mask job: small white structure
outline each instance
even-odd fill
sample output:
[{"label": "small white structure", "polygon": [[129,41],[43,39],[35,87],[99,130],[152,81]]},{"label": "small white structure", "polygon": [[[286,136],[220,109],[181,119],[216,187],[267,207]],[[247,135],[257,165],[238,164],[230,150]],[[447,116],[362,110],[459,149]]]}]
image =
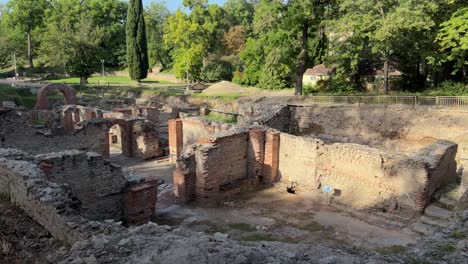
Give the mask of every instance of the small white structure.
[{"label": "small white structure", "polygon": [[319,80],[327,80],[333,75],[335,71],[335,67],[328,67],[323,64],[321,64],[306,70],[306,71],[303,76],[303,85],[308,85],[315,86]]}]

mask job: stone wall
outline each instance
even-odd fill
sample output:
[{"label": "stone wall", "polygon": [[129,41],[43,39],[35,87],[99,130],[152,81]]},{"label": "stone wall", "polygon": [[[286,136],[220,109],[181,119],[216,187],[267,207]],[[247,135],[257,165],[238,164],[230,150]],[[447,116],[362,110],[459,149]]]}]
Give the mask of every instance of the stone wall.
[{"label": "stone wall", "polygon": [[[22,209],[32,218],[47,229],[54,237],[68,244],[72,244],[77,241],[81,240],[85,237],[77,228],[76,222],[80,221],[80,217],[74,217],[76,204],[73,197],[70,192],[65,186],[49,182],[36,164],[27,158],[25,153],[15,150],[0,149],[0,193],[9,196],[11,201]],[[16,153],[13,157],[11,153]]]},{"label": "stone wall", "polygon": [[326,135],[337,141],[364,144],[374,146],[381,146],[383,142],[394,140],[405,141],[408,143],[413,143],[427,138],[449,140],[459,144],[468,138],[468,113],[456,111],[446,111],[438,109],[403,109],[393,108],[389,109],[381,108],[362,108],[339,106],[326,106],[310,105],[308,106],[291,106],[291,119],[289,133],[297,135]]},{"label": "stone wall", "polygon": [[30,153],[35,154],[75,149],[79,150],[95,152],[105,154],[103,147],[107,141],[106,132],[112,123],[107,120],[97,119],[81,122],[73,133],[63,134],[58,134],[46,135],[40,134],[30,127],[27,115],[13,111],[0,113],[0,148],[17,148]]},{"label": "stone wall", "polygon": [[[251,190],[263,182],[271,183],[270,179],[276,179],[277,172],[273,169],[278,167],[278,159],[271,159],[272,164],[267,164],[268,157],[274,157],[279,155],[270,153],[270,151],[279,151],[279,141],[272,140],[271,147],[265,147],[265,138],[274,138],[277,132],[266,132],[264,128],[254,127],[248,129],[234,129],[213,134],[199,139],[198,143],[185,147],[177,162],[174,174],[174,192],[178,201],[185,203],[195,200],[210,203],[218,202],[225,198],[246,190]],[[265,170],[266,166],[270,170]]]},{"label": "stone wall", "polygon": [[91,220],[100,220],[113,219],[118,221],[122,219],[123,207],[123,194],[126,184],[126,180],[122,168],[103,159],[103,157],[97,154],[78,151],[66,151],[49,154],[37,155],[35,158],[40,167],[45,173],[49,181],[61,184],[68,184],[74,195],[78,198],[81,203],[80,208],[80,214]]},{"label": "stone wall", "polygon": [[455,158],[457,146],[452,142],[440,141],[412,157],[398,154],[391,154],[371,147],[354,144],[341,143],[327,144],[320,140],[311,138],[300,137],[282,133],[280,143],[279,174],[283,182],[297,182],[301,189],[309,191],[314,190],[320,190],[325,186],[330,186],[338,191],[340,203],[347,204],[360,209],[377,209],[385,211],[416,212],[422,212],[429,201],[431,196],[435,190],[445,185],[448,181],[456,179],[456,171]]},{"label": "stone wall", "polygon": [[[17,205],[52,234],[56,238],[68,244],[72,244],[80,240],[89,238],[93,233],[122,227],[120,225],[114,226],[109,219],[123,220],[129,224],[145,224],[154,216],[156,199],[156,186],[151,182],[146,182],[144,178],[133,175],[124,175],[121,168],[111,164],[95,153],[88,153],[77,151],[69,151],[32,156],[19,150],[0,148],[0,194],[8,196],[13,204]],[[91,219],[107,220],[104,222],[88,221]]]},{"label": "stone wall", "polygon": [[121,131],[120,135],[122,150],[124,156],[146,159],[162,156],[163,150],[159,141],[159,132],[156,124],[148,120],[142,118],[130,119],[116,119],[112,118],[104,119],[99,118],[82,121],[73,125],[70,129],[72,132],[63,134],[57,133],[50,135],[41,135],[31,128],[25,116],[13,111],[0,113],[0,148],[17,148],[35,154],[68,150],[79,150],[99,153],[105,157],[109,157],[109,146],[112,135],[108,132],[113,125],[120,125]]},{"label": "stone wall", "polygon": [[223,131],[226,131],[232,128],[232,125],[224,123],[217,122],[205,119],[199,118],[186,118],[182,119],[183,125],[183,145],[185,146],[196,143],[199,138],[205,137],[209,135]]},{"label": "stone wall", "polygon": [[158,128],[156,124],[150,121],[139,119],[131,122],[132,127],[131,129],[132,151],[131,156],[143,159],[149,159],[162,156],[164,151],[160,143],[159,136],[159,132]]}]

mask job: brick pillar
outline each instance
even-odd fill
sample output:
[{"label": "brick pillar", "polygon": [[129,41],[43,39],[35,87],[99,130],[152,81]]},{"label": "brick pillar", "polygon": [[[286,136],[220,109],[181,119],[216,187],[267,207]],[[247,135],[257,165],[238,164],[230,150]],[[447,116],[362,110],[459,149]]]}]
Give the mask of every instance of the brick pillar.
[{"label": "brick pillar", "polygon": [[126,221],[130,225],[140,225],[145,224],[149,222],[151,217],[155,214],[155,210],[157,199],[157,189],[156,185],[149,184],[145,183],[145,184],[136,185],[128,188],[125,193],[124,204],[124,213]]},{"label": "brick pillar", "polygon": [[169,120],[168,124],[169,142],[169,148],[170,154],[175,156],[176,159],[180,156],[183,146],[183,124],[182,120],[178,119],[172,119],[174,120]]},{"label": "brick pillar", "polygon": [[248,177],[255,179],[262,180],[263,174],[263,168],[265,153],[265,131],[261,129],[249,129],[248,156]]},{"label": "brick pillar", "polygon": [[74,124],[81,122],[80,109],[74,109],[73,118],[74,116],[73,121]]},{"label": "brick pillar", "polygon": [[68,111],[64,111],[62,114],[61,123],[63,128],[65,132],[70,132],[74,131],[73,119],[72,112]]},{"label": "brick pillar", "polygon": [[197,176],[192,173],[185,174],[176,169],[173,173],[174,192],[174,196],[176,197],[177,202],[185,204],[195,200],[195,193],[196,177]]},{"label": "brick pillar", "polygon": [[158,123],[159,121],[159,112],[158,108],[154,107],[144,107],[146,108],[141,108],[141,115],[151,121],[155,123]]},{"label": "brick pillar", "polygon": [[101,155],[105,158],[109,158],[110,156],[110,144],[111,136],[112,134],[108,131],[110,130],[106,130],[105,132],[104,130],[104,135],[101,142]]},{"label": "brick pillar", "polygon": [[121,125],[121,140],[122,152],[123,156],[129,157],[133,157],[134,156],[133,149],[133,124],[130,122],[125,122],[125,124]]},{"label": "brick pillar", "polygon": [[265,154],[263,172],[263,180],[268,183],[272,183],[278,180],[279,156],[280,136],[280,132],[266,132]]},{"label": "brick pillar", "polygon": [[461,177],[461,181],[459,197],[461,200],[464,196],[468,196],[468,158],[462,157],[460,160],[461,166],[463,166],[463,169]]}]

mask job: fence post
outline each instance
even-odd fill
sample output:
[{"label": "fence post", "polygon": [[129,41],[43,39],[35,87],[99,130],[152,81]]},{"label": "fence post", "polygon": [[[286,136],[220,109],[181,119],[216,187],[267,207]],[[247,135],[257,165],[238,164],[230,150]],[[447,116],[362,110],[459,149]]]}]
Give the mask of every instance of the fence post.
[{"label": "fence post", "polygon": [[438,108],[439,104],[439,98],[440,97],[436,96],[436,108]]}]

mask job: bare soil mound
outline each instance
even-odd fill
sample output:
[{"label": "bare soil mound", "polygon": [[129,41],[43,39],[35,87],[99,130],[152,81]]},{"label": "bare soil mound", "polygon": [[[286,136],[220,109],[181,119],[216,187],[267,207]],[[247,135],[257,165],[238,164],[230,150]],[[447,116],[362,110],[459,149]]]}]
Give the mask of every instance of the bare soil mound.
[{"label": "bare soil mound", "polygon": [[212,85],[203,91],[204,94],[208,95],[212,95],[229,94],[243,93],[245,92],[243,87],[237,84],[227,81],[222,81]]}]

